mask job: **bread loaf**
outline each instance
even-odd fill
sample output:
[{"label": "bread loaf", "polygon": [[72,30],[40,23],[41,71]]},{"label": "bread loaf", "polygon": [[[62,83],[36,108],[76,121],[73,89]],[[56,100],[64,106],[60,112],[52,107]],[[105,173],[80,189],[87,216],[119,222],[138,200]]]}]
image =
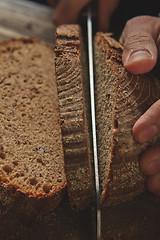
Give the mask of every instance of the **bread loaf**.
[{"label": "bread loaf", "polygon": [[132,132],[132,128],[137,119],[157,100],[160,98],[160,82],[150,74],[138,75],[132,75],[123,67],[122,60],[122,53],[123,47],[108,34],[97,33],[94,40],[95,79],[96,105],[97,128],[98,148],[98,154],[100,174],[101,196],[101,205],[110,205],[119,203],[130,199],[142,192],[145,187],[145,178],[141,171],[139,164],[139,160],[141,155],[145,149],[153,144],[160,142],[160,138],[156,138],[152,141],[142,144],[137,143],[133,137]]},{"label": "bread loaf", "polygon": [[34,39],[21,39],[17,40],[10,40],[0,44],[0,137],[0,203],[1,213],[6,211],[11,207],[16,207],[28,212],[44,212],[49,211],[55,208],[61,199],[66,186],[66,179],[64,169],[64,159],[59,116],[58,99],[54,70],[54,53],[51,48]]},{"label": "bread loaf", "polygon": [[[1,122],[0,129],[0,208],[2,213],[13,207],[21,208],[29,212],[45,212],[54,209],[62,198],[66,185],[66,170],[68,190],[71,204],[73,209],[82,209],[91,205],[93,199],[92,164],[90,125],[89,92],[88,86],[86,57],[84,51],[80,27],[76,25],[65,25],[57,28],[56,37],[55,56],[51,48],[34,39],[27,39],[11,40],[0,44],[0,95],[1,99],[0,118]],[[95,36],[94,46],[95,68],[95,83],[98,151],[101,191],[101,206],[116,204],[132,198],[142,192],[145,187],[145,178],[139,166],[139,160],[142,153],[150,146],[160,141],[158,137],[145,144],[139,144],[133,139],[132,128],[137,119],[160,97],[160,82],[150,74],[138,75],[132,75],[123,68],[121,56],[123,47],[107,34],[99,33]],[[56,81],[54,77],[54,56],[55,58]]]},{"label": "bread loaf", "polygon": [[87,69],[86,57],[84,53],[83,42],[81,34],[81,28],[77,25],[62,25],[57,28],[56,33],[56,41],[55,50],[56,58],[55,62],[57,85],[59,100],[61,124],[63,140],[65,164],[68,191],[72,208],[77,210],[85,208],[91,204],[93,194],[91,164],[91,151],[90,144],[89,121],[90,117],[89,108],[89,99],[88,95],[89,91],[88,87]]}]

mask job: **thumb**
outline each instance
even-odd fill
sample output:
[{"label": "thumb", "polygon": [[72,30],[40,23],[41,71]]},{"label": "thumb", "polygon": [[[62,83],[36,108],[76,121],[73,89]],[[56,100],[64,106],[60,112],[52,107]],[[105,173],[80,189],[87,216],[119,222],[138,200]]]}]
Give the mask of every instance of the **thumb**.
[{"label": "thumb", "polygon": [[159,33],[160,27],[160,18],[156,17],[146,16],[140,16],[132,19],[127,22],[125,27],[120,38],[120,42],[124,45],[124,50],[122,55],[122,59],[124,67],[130,72],[134,74],[145,73],[151,71],[156,64],[158,55],[158,50],[160,43]]}]

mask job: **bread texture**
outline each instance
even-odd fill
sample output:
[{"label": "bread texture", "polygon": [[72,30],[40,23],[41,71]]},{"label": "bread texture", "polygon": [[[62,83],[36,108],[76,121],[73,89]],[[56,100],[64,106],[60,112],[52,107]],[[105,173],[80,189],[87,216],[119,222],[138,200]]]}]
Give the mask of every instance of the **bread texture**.
[{"label": "bread texture", "polygon": [[123,47],[108,34],[97,33],[94,40],[95,79],[96,106],[97,126],[98,152],[100,174],[101,196],[101,205],[110,205],[117,204],[130,199],[139,194],[145,189],[145,178],[141,171],[139,164],[139,160],[142,153],[151,145],[160,142],[160,138],[156,138],[151,141],[144,144],[137,143],[133,137],[132,132],[132,128],[137,119],[157,100],[160,98],[160,82],[150,74],[136,75],[132,75],[123,67],[122,60],[122,53]]},{"label": "bread texture", "polygon": [[14,207],[29,213],[44,212],[50,211],[56,207],[62,198],[66,185],[66,178],[64,168],[64,159],[59,114],[58,99],[54,69],[54,51],[49,47],[37,40],[33,39],[19,39],[17,40],[10,40],[0,44],[0,137],[0,204],[1,212],[6,212],[9,208]]},{"label": "bread texture", "polygon": [[88,87],[87,69],[86,57],[84,52],[82,35],[80,27],[77,25],[62,25],[57,28],[56,33],[56,40],[55,51],[56,57],[55,64],[60,110],[61,125],[62,131],[64,151],[65,161],[65,167],[68,191],[72,208],[77,210],[85,208],[91,204],[93,195],[92,176],[91,164],[92,159],[90,143],[90,133],[89,122],[88,122],[90,114],[89,105],[89,99],[88,95],[89,91]]}]

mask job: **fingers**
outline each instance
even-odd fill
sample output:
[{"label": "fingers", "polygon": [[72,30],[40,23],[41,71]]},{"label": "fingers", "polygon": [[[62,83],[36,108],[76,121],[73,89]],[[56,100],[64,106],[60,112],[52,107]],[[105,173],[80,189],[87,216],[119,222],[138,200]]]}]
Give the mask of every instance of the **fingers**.
[{"label": "fingers", "polygon": [[[92,1],[90,0],[58,0],[48,0],[48,1],[52,7],[55,7],[56,6],[53,16],[53,23],[56,25],[74,23],[76,23],[80,12],[84,7],[86,5],[90,2]],[[98,3],[98,25],[99,31],[107,31],[109,27],[110,18],[112,14],[116,8],[119,2],[119,0],[99,0]]]},{"label": "fingers", "polygon": [[122,55],[122,59],[124,67],[130,72],[134,74],[144,73],[148,72],[153,69],[157,61],[158,54],[158,50],[160,46],[159,36],[160,30],[160,18],[156,17],[146,16],[140,16],[132,19],[127,22],[125,27],[120,38],[120,42],[124,45],[124,50]]},{"label": "fingers", "polygon": [[158,174],[156,174],[148,177],[147,183],[147,187],[149,191],[153,193],[159,197],[160,197],[160,173]]},{"label": "fingers", "polygon": [[158,196],[160,196],[160,146],[155,146],[146,151],[143,155],[141,159],[140,165],[142,170],[144,173],[144,174],[148,175],[147,183],[147,187],[149,191],[157,195]]},{"label": "fingers", "polygon": [[[160,49],[160,38],[159,34],[160,30],[160,19],[154,17],[144,16],[142,17],[138,17],[131,20],[127,23],[125,28],[120,39],[121,43],[124,44],[124,49],[122,59],[124,65],[127,70],[134,74],[140,73],[144,73],[149,71],[155,66]],[[158,100],[139,118],[133,127],[133,134],[135,138],[139,143],[143,143],[155,137],[156,136],[160,135],[160,100]],[[140,162],[140,166],[142,170],[147,176],[147,187],[149,191],[160,197],[160,146],[155,146],[146,151],[143,155]]]},{"label": "fingers", "polygon": [[145,175],[154,175],[158,173],[160,173],[160,146],[156,146],[154,147],[153,147],[147,150],[143,155],[141,159],[140,165],[142,170],[143,171]]},{"label": "fingers", "polygon": [[52,7],[54,8],[58,3],[58,0],[47,0],[48,4]]},{"label": "fingers", "polygon": [[147,141],[160,134],[160,100],[159,100],[153,104],[137,121],[134,125],[133,128],[133,135],[137,142],[138,141],[139,143],[143,143]]},{"label": "fingers", "polygon": [[120,0],[99,0],[98,17],[98,27],[99,31],[103,31],[104,32],[108,30],[109,28],[110,18],[112,14],[118,5],[119,1]]},{"label": "fingers", "polygon": [[[138,142],[143,143],[151,139],[156,136],[160,135],[160,120],[159,122],[160,116],[160,100],[159,100],[153,104],[137,121],[133,127],[133,134],[135,138]],[[143,155],[140,162],[140,166],[143,173],[147,175],[147,187],[149,191],[160,197],[160,146],[154,146],[147,150]]]},{"label": "fingers", "polygon": [[91,1],[92,0],[59,0],[59,1],[54,12],[53,17],[53,22],[55,25],[66,24],[75,23],[77,21],[79,13],[80,13],[81,9]]}]

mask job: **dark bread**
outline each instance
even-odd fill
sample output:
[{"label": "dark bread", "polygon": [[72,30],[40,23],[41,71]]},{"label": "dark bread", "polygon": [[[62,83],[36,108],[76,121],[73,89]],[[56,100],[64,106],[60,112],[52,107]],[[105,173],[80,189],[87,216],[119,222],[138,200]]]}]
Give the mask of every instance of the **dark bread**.
[{"label": "dark bread", "polygon": [[88,121],[90,117],[89,110],[89,100],[88,96],[89,90],[87,86],[88,82],[86,71],[87,69],[86,57],[84,53],[83,42],[81,34],[81,28],[77,25],[61,25],[56,30],[56,38],[55,53],[56,57],[55,64],[60,110],[61,125],[62,131],[65,162],[65,167],[67,179],[67,185],[72,208],[77,210],[85,208],[91,204],[93,194],[91,164],[91,155],[90,140],[89,125]]},{"label": "dark bread", "polygon": [[145,178],[141,171],[139,164],[140,157],[144,150],[153,144],[160,142],[160,138],[156,138],[152,141],[142,144],[137,143],[133,137],[132,132],[132,128],[137,119],[157,100],[160,98],[160,82],[150,74],[138,75],[132,75],[123,67],[122,60],[122,53],[123,47],[108,34],[97,33],[94,40],[95,77],[96,105],[97,127],[99,164],[100,172],[101,194],[101,205],[110,205],[119,203],[130,199],[142,192],[145,187]]},{"label": "dark bread", "polygon": [[[13,208],[8,211],[5,216],[0,215],[0,239],[36,239],[40,240],[49,239],[75,239],[79,240],[83,239],[92,239],[90,232],[90,212],[85,211],[81,212],[75,212],[71,211],[68,199],[64,198],[56,210],[48,213],[42,216],[38,214],[34,214],[29,216],[22,211],[18,212]],[[160,234],[159,224],[160,218],[160,207],[159,200],[152,195],[146,192],[125,203],[114,206],[105,207],[102,211],[102,229],[103,239],[144,239],[142,240],[158,239]],[[0,84],[5,91],[1,93],[1,106],[3,97],[7,98],[8,94],[14,93],[13,89],[6,94],[12,86],[12,81],[17,75],[14,63],[16,59],[14,54],[19,48],[25,50],[26,57],[22,54],[22,61],[26,58],[28,59],[26,64],[27,68],[25,71],[26,76],[25,80],[30,79],[32,75],[32,70],[35,70],[37,75],[43,76],[43,80],[49,78],[51,71],[46,69],[50,58],[50,53],[52,56],[52,50],[43,46],[37,40],[20,40],[16,41],[10,41],[0,45],[1,55],[6,54],[6,58],[10,55],[8,62],[1,62],[0,73]],[[127,89],[130,89],[130,85],[134,87],[135,81],[133,76],[126,72],[122,66],[121,59],[122,46],[114,40],[106,35],[98,34],[95,40],[95,45],[100,44],[97,55],[100,61],[104,61],[101,65],[102,74],[99,70],[100,65],[98,61],[98,66],[96,80],[103,75],[102,82],[104,88],[107,79],[111,76],[113,81],[117,80],[121,83],[121,76],[126,74],[125,80],[129,84]],[[23,202],[23,209],[27,209],[34,213],[42,207],[42,211],[52,209],[58,201],[46,194],[46,198],[39,199],[30,192],[30,197],[24,193],[17,191],[16,186],[3,184],[1,181],[1,190],[0,194],[1,202],[1,210],[5,210],[10,207],[17,206],[21,208]],[[144,83],[150,86],[150,95],[154,94],[158,97],[157,92],[150,82],[150,80],[155,81],[155,86],[159,89],[159,83],[149,74],[142,76],[136,76],[137,81],[137,85],[144,84],[144,91],[145,95],[148,90]],[[44,50],[45,60],[41,60],[43,64],[42,68],[37,67],[36,61],[28,56],[27,46],[30,46],[31,56],[33,47],[37,53],[36,45],[42,48],[40,52]],[[53,84],[54,88],[51,88],[52,84],[47,87],[47,91],[52,90],[55,95],[54,102],[55,119],[58,115],[58,104],[55,80],[53,77]],[[99,102],[98,108],[103,107],[105,101],[108,97],[105,93],[107,86],[102,92],[102,96],[98,93],[97,97]],[[0,151],[1,161],[5,161],[6,157],[5,148],[1,147]],[[135,120],[141,115],[141,107],[144,106],[144,112],[147,107],[141,104],[136,111]],[[105,113],[107,109],[103,112],[98,110],[100,115],[98,119],[98,125],[101,117],[108,123]],[[38,93],[37,84],[35,89],[30,90],[31,98],[34,99]],[[116,134],[119,132],[116,130],[121,128],[121,118],[119,117],[119,124],[118,128],[116,120],[114,126]],[[113,160],[117,161],[118,152],[123,156],[123,152],[115,149],[115,152]],[[108,203],[107,200],[112,201],[111,204],[115,203],[113,198],[107,196],[104,200]],[[135,92],[140,94],[142,89],[138,88],[137,92],[133,87],[133,98]],[[101,133],[105,134],[104,126],[99,125]],[[119,111],[123,114],[121,110],[122,105],[120,105],[116,112],[116,117]],[[17,87],[22,86],[20,80],[16,80]],[[110,173],[116,167],[109,164]],[[64,188],[61,193],[57,191],[57,197],[59,200]],[[2,105],[1,107],[1,124],[3,119]],[[59,139],[57,149],[62,149]],[[142,77],[148,78],[143,82],[139,82]],[[133,79],[133,84],[128,80],[131,75]],[[107,65],[109,74],[105,75],[106,67]],[[47,72],[47,76],[42,74],[43,69]],[[135,101],[134,104],[129,105],[134,111]],[[131,132],[126,131],[127,137],[131,135]],[[100,86],[96,86],[96,94],[99,89]],[[112,185],[112,174],[110,174],[110,180]],[[123,102],[125,114],[127,110]],[[22,74],[20,67],[18,75]],[[109,193],[112,191],[109,184]],[[24,48],[20,45],[26,44]],[[16,107],[14,101],[13,108]],[[117,180],[121,180],[120,175]],[[125,186],[129,182],[125,181]],[[17,142],[18,146],[22,143]],[[4,167],[6,170],[11,168]],[[102,145],[105,151],[105,145]],[[111,120],[113,125],[114,119]],[[51,67],[53,63],[51,59]],[[122,94],[124,93],[122,86]],[[42,103],[44,99],[42,95]],[[61,154],[61,150],[57,150]],[[138,99],[136,94],[135,99]],[[8,172],[9,177],[11,173]],[[20,88],[18,91],[21,93]],[[38,73],[36,69],[39,69]],[[117,88],[119,87],[117,82]],[[53,123],[55,127],[55,121]]]},{"label": "dark bread", "polygon": [[54,51],[49,47],[37,40],[33,39],[20,39],[18,40],[10,40],[0,44],[0,136],[0,201],[1,213],[6,211],[10,208],[14,207],[29,213],[34,212],[46,212],[55,208],[62,198],[66,185],[66,179],[64,169],[64,159],[61,132],[59,121],[59,117],[58,98],[54,70]]}]

